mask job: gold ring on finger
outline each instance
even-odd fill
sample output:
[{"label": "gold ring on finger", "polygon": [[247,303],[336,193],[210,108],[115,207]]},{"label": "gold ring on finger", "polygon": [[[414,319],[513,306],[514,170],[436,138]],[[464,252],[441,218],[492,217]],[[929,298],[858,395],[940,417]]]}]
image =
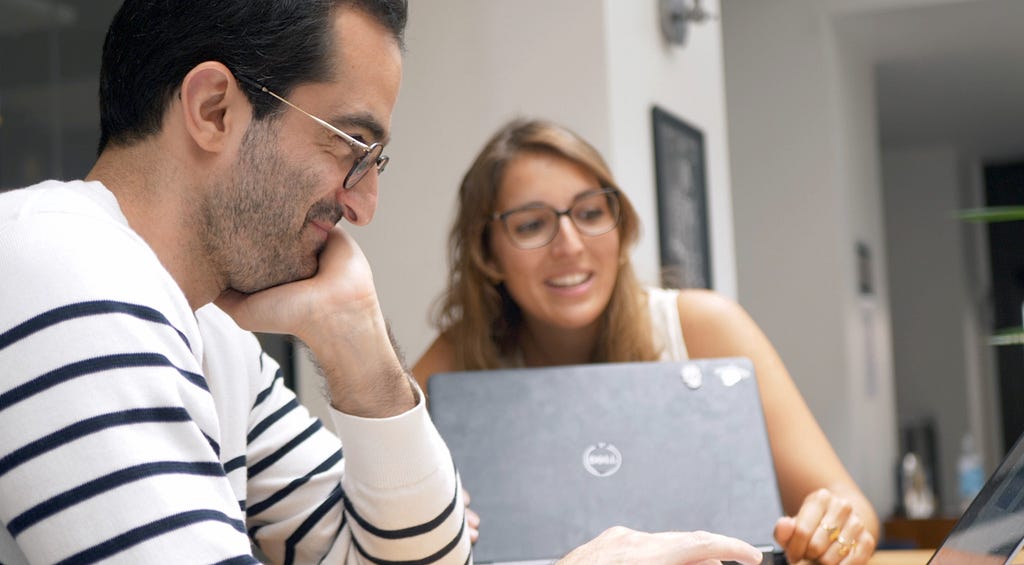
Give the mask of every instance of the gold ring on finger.
[{"label": "gold ring on finger", "polygon": [[821,527],[827,534],[830,543],[835,541],[839,536],[839,526],[828,525],[823,523]]},{"label": "gold ring on finger", "polygon": [[841,558],[851,552],[856,546],[856,541],[852,539],[847,539],[840,534],[835,541],[839,546],[838,553]]}]

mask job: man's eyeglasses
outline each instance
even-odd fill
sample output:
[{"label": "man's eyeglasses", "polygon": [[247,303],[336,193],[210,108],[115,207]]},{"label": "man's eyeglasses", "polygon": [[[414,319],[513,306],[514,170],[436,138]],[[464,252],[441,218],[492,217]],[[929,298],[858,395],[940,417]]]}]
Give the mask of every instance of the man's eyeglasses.
[{"label": "man's eyeglasses", "polygon": [[237,79],[275,98],[281,102],[307,116],[340,138],[352,148],[358,154],[342,185],[347,189],[351,189],[365,176],[372,166],[376,166],[378,175],[383,173],[389,161],[389,157],[382,154],[384,147],[379,143],[374,143],[370,145],[363,143],[332,125],[324,120],[309,113],[270,90],[265,86],[256,81],[241,75],[235,74]]},{"label": "man's eyeglasses", "polygon": [[580,233],[589,236],[597,236],[611,231],[618,225],[620,218],[620,206],[618,192],[614,187],[584,192],[577,196],[570,207],[564,210],[559,210],[549,205],[541,203],[533,203],[507,211],[492,214],[491,221],[500,220],[513,244],[520,249],[533,249],[542,247],[553,241],[560,230],[560,216],[568,216]]}]

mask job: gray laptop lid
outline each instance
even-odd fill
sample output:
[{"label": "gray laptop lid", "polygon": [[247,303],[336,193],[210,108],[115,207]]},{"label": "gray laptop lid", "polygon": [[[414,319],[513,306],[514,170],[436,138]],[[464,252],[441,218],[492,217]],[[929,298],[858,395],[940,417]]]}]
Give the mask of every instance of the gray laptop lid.
[{"label": "gray laptop lid", "polygon": [[749,360],[735,358],[672,362],[597,364],[543,368],[441,373],[429,379],[428,401],[432,418],[450,448],[475,511],[481,516],[480,538],[473,551],[477,564],[558,558],[616,524],[644,531],[705,530],[732,536],[777,553],[772,530],[782,511],[755,375]]},{"label": "gray laptop lid", "polygon": [[1024,434],[1014,445],[957,522],[946,539],[929,561],[932,565],[983,565],[1008,562],[1019,553],[1024,542]]}]

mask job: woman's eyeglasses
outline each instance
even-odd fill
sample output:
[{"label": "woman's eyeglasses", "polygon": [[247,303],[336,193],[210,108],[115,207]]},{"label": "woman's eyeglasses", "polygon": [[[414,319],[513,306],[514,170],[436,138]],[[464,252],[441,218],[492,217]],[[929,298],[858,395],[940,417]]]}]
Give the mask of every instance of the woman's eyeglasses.
[{"label": "woman's eyeglasses", "polygon": [[618,225],[620,218],[620,208],[618,192],[614,187],[584,192],[577,196],[569,208],[560,210],[543,203],[533,203],[507,211],[493,214],[491,220],[500,220],[512,243],[517,247],[523,249],[533,249],[542,247],[550,243],[559,233],[561,216],[568,216],[580,233],[589,236],[597,236],[609,232]]}]

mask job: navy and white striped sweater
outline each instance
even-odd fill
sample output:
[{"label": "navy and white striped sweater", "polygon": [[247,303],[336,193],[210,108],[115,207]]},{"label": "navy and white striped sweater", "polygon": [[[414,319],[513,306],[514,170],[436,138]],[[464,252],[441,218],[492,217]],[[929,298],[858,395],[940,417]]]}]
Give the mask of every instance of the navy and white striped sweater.
[{"label": "navy and white striped sweater", "polygon": [[448,452],[422,406],[394,418],[373,420],[331,413],[341,441],[308,414],[283,384],[276,363],[261,351],[255,338],[213,305],[192,313],[183,294],[146,243],[130,229],[112,194],[99,183],[52,182],[0,195],[0,524],[0,563],[256,563],[249,543],[254,543],[275,563],[467,563],[470,549],[458,481]]}]

